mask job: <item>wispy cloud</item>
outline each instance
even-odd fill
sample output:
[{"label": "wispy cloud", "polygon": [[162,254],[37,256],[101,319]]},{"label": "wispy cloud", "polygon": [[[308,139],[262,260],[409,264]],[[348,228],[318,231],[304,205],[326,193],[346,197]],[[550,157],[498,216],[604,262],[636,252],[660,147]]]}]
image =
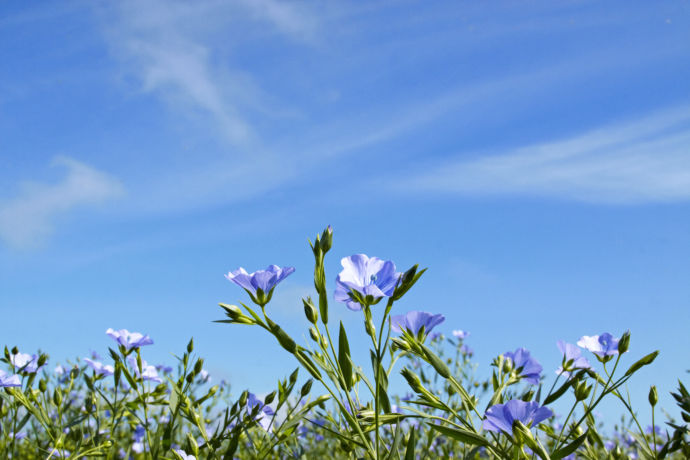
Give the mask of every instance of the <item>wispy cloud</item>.
[{"label": "wispy cloud", "polygon": [[264,91],[249,72],[243,70],[218,51],[246,47],[241,33],[233,33],[224,38],[224,46],[218,47],[219,34],[212,31],[222,29],[241,30],[251,24],[264,31],[266,22],[275,31],[302,42],[313,35],[316,22],[308,12],[296,5],[269,0],[232,2],[202,1],[192,3],[171,1],[146,0],[120,3],[115,13],[109,11],[108,18],[118,18],[109,22],[108,35],[113,51],[127,63],[125,73],[133,75],[141,81],[143,90],[157,94],[166,101],[183,102],[188,109],[211,115],[225,136],[233,143],[243,145],[255,141],[255,130],[249,120],[251,111],[262,110]]},{"label": "wispy cloud", "polygon": [[[622,123],[588,132],[568,139],[522,147],[506,152],[467,159],[467,155],[440,164],[428,165],[423,173],[411,175],[399,181],[408,190],[474,195],[525,195],[603,203],[617,203],[628,204],[690,200],[690,108],[686,107],[653,115],[643,119]],[[400,189],[400,185],[391,186]]]},{"label": "wispy cloud", "polygon": [[23,184],[18,194],[14,197],[0,201],[0,238],[12,247],[23,248],[34,246],[41,243],[53,230],[55,220],[76,208],[101,204],[122,194],[124,189],[118,180],[105,173],[70,158],[58,157],[53,164],[65,167],[68,172],[62,180],[54,184],[27,182]]}]

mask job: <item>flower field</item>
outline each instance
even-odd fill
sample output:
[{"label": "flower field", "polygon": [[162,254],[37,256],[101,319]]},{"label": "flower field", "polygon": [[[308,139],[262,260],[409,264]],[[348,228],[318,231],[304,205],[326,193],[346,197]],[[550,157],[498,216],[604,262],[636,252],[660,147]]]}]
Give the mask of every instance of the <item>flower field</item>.
[{"label": "flower field", "polygon": [[[225,276],[244,291],[236,291],[246,299],[234,304],[221,303],[220,327],[253,327],[257,336],[277,341],[284,350],[285,358],[294,359],[295,371],[287,377],[278,376],[273,393],[260,396],[215,379],[204,369],[204,360],[195,353],[193,339],[176,352],[177,362],[171,367],[149,363],[145,353],[155,340],[144,333],[107,329],[112,344],[108,351],[64,363],[52,363],[47,355],[5,346],[0,381],[0,457],[21,459],[80,458],[131,459],[312,459],[325,458],[411,459],[442,458],[467,459],[638,459],[689,458],[690,395],[681,381],[674,395],[682,418],[676,421],[658,407],[657,387],[651,385],[647,401],[631,401],[625,385],[644,366],[652,365],[659,352],[637,355],[630,353],[631,333],[584,335],[574,344],[560,341],[556,344],[563,357],[560,369],[547,370],[526,348],[508,350],[480,369],[474,362],[467,331],[455,330],[447,337],[437,331],[444,315],[421,311],[400,312],[395,306],[426,272],[416,265],[400,273],[393,262],[360,254],[345,257],[333,290],[325,276],[326,257],[333,243],[333,232],[329,226],[310,243],[314,258],[314,296],[294,300],[303,304],[308,343],[299,344],[271,318],[271,297],[295,268],[273,266],[251,273],[240,267]],[[354,363],[345,325],[329,323],[329,309],[347,307],[370,339],[370,360]],[[594,416],[602,400],[614,400],[626,414],[620,422],[607,426]],[[395,378],[409,387],[405,394],[393,394],[388,389]],[[553,404],[568,410],[557,418]]]}]

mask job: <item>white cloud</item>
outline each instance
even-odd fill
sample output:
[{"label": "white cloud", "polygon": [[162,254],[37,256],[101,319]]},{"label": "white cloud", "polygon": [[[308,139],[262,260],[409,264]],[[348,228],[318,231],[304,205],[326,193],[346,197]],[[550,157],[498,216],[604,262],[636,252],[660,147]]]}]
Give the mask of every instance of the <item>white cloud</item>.
[{"label": "white cloud", "polygon": [[97,205],[123,194],[123,188],[119,181],[109,175],[70,158],[59,157],[53,163],[67,168],[67,175],[56,184],[48,184],[29,182],[23,184],[19,193],[13,198],[0,201],[0,238],[11,246],[20,248],[33,246],[43,241],[52,231],[56,219],[78,207]]},{"label": "white cloud", "polygon": [[[440,192],[468,195],[524,195],[577,200],[591,202],[633,204],[637,203],[682,201],[690,199],[690,107],[657,114],[644,119],[615,125],[585,133],[568,139],[518,148],[511,151],[472,159],[463,158],[430,167],[424,172],[395,182],[404,185],[405,190]],[[401,185],[391,186],[401,189]]]},{"label": "white cloud", "polygon": [[[272,0],[244,0],[236,3],[211,1],[183,2],[150,0],[142,1],[119,2],[116,12],[109,11],[108,37],[114,52],[126,63],[123,73],[133,75],[140,80],[143,89],[154,93],[167,101],[182,102],[187,109],[204,112],[212,116],[227,139],[236,144],[245,145],[253,141],[256,136],[249,118],[251,111],[266,111],[263,106],[266,96],[251,74],[236,67],[218,51],[246,46],[242,30],[255,22],[261,31],[274,30],[295,40],[304,41],[313,36],[316,22],[311,14],[296,4],[279,2]],[[219,47],[218,38],[212,31],[229,30],[238,32],[223,37],[223,45]],[[273,27],[267,29],[266,22]]]}]

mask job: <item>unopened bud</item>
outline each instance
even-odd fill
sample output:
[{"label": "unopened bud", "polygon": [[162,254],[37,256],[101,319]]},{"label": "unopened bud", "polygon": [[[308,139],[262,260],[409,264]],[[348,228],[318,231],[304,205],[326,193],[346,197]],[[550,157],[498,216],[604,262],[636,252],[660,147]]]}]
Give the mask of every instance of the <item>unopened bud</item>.
[{"label": "unopened bud", "polygon": [[333,232],[332,228],[329,224],[328,226],[321,235],[320,248],[324,254],[329,251],[332,245]]},{"label": "unopened bud", "polygon": [[630,338],[631,336],[630,331],[626,331],[620,339],[618,345],[618,350],[619,354],[622,354],[628,351],[630,343]]},{"label": "unopened bud", "polygon": [[62,393],[60,389],[58,388],[57,387],[54,391],[53,396],[53,402],[56,404],[54,405],[60,406],[62,401]]},{"label": "unopened bud", "polygon": [[318,314],[317,310],[312,301],[311,297],[307,297],[306,299],[302,299],[304,307],[304,312],[306,317],[311,324],[316,324],[318,319]]},{"label": "unopened bud", "polygon": [[239,402],[240,406],[245,406],[247,402],[248,396],[248,390],[245,390],[241,395],[239,399]]},{"label": "unopened bud", "polygon": [[194,366],[194,374],[198,375],[199,374],[200,374],[203,368],[203,364],[204,362],[202,358],[198,358]]},{"label": "unopened bud", "polygon": [[318,343],[319,341],[319,335],[317,331],[314,327],[310,327],[309,330],[309,332],[311,339]]},{"label": "unopened bud", "polygon": [[313,381],[313,379],[309,379],[302,387],[300,392],[301,396],[301,397],[305,397],[310,391],[312,387]]},{"label": "unopened bud", "polygon": [[657,391],[656,386],[652,385],[650,388],[649,395],[648,397],[650,405],[653,407],[657,404],[658,400],[658,395]]},{"label": "unopened bud", "polygon": [[190,449],[191,449],[194,456],[198,458],[198,452],[199,450],[197,441],[194,438],[191,433],[187,433],[187,437],[189,444]]},{"label": "unopened bud", "polygon": [[266,405],[271,404],[275,398],[276,394],[276,392],[274,391],[265,396],[264,403]]},{"label": "unopened bud", "polygon": [[588,384],[584,381],[579,381],[575,388],[575,397],[577,401],[581,401],[586,399],[589,395],[592,388],[593,387],[586,385]]},{"label": "unopened bud", "polygon": [[421,383],[419,377],[408,368],[404,368],[401,370],[401,374],[405,379],[413,391],[418,394],[422,394],[425,390]]},{"label": "unopened bud", "polygon": [[297,380],[298,376],[299,368],[296,368],[291,374],[289,377],[289,380],[291,384],[294,384]]},{"label": "unopened bud", "polygon": [[[188,343],[187,348],[187,353],[192,353],[194,347],[193,336]],[[222,304],[221,305],[222,307]]]}]

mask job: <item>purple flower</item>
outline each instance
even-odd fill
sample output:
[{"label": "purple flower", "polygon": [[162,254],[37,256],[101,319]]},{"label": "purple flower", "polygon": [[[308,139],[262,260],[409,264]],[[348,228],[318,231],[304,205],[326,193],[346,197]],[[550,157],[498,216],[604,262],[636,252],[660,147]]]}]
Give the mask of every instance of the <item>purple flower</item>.
[{"label": "purple flower", "polygon": [[136,332],[130,332],[126,329],[114,330],[110,327],[106,332],[106,334],[115,340],[120,345],[124,347],[128,350],[141,347],[141,346],[153,344],[153,340],[147,335]]},{"label": "purple flower", "polygon": [[539,384],[540,374],[542,370],[542,366],[533,358],[530,355],[529,351],[524,348],[519,348],[513,352],[507,352],[503,354],[504,357],[510,359],[513,364],[513,368],[518,371],[520,377],[529,383],[535,385]]},{"label": "purple flower", "polygon": [[552,416],[553,412],[547,407],[540,407],[538,403],[534,401],[528,402],[514,399],[502,404],[493,405],[487,409],[483,423],[483,429],[498,433],[503,432],[509,435],[513,434],[512,430],[514,421],[518,420],[528,427],[535,426]]},{"label": "purple flower", "polygon": [[284,279],[295,271],[295,267],[285,267],[281,268],[276,265],[270,265],[264,270],[259,270],[250,274],[242,267],[225,275],[228,280],[236,284],[244,289],[249,293],[254,302],[261,305],[265,305],[270,299],[273,289]]},{"label": "purple flower", "polygon": [[578,369],[589,369],[591,366],[587,359],[581,355],[581,350],[575,345],[570,344],[563,341],[558,341],[557,346],[564,356],[562,361],[567,365],[565,370],[561,365],[556,372],[559,375],[565,375],[566,377],[570,377],[570,371]]},{"label": "purple flower", "polygon": [[141,378],[145,381],[152,381],[160,384],[163,380],[159,377],[155,366],[149,364],[143,359],[141,363],[142,367],[141,372],[139,370],[136,359],[130,356],[129,361],[130,366],[134,369],[136,376]]},{"label": "purple flower", "polygon": [[577,345],[588,350],[601,358],[618,354],[618,345],[619,339],[614,337],[609,333],[604,333],[597,336],[583,336],[577,343]]},{"label": "purple flower", "polygon": [[402,273],[396,272],[395,264],[391,261],[384,261],[375,257],[370,258],[362,253],[341,259],[343,269],[337,277],[336,281],[335,300],[346,304],[349,309],[356,311],[361,309],[361,305],[351,299],[349,292],[356,291],[364,296],[370,296],[376,301],[383,297],[392,295]]},{"label": "purple flower", "polygon": [[174,369],[170,366],[168,366],[161,364],[155,366],[157,371],[159,371],[165,374],[170,374],[173,370]]},{"label": "purple flower", "polygon": [[21,387],[21,381],[19,375],[13,375],[9,376],[5,371],[0,370],[0,387]]},{"label": "purple flower", "polygon": [[252,393],[249,393],[248,395],[246,407],[248,413],[252,414],[254,410],[258,410],[255,420],[257,420],[260,426],[267,432],[270,427],[274,413],[272,408],[266,405],[260,400]]},{"label": "purple flower", "polygon": [[453,330],[452,333],[452,335],[456,338],[460,340],[463,340],[469,336],[470,334],[469,332],[462,330]]},{"label": "purple flower", "polygon": [[40,369],[38,366],[38,358],[37,354],[31,355],[23,353],[17,353],[10,356],[10,361],[17,371],[22,371],[28,373],[36,373]]},{"label": "purple flower", "polygon": [[468,356],[472,356],[474,353],[473,349],[468,346],[463,344],[460,348],[461,353],[462,353]]},{"label": "purple flower", "polygon": [[88,358],[84,358],[84,360],[87,364],[90,367],[94,370],[97,375],[109,376],[114,374],[114,370],[113,366],[109,365],[103,365],[101,362],[92,360]]},{"label": "purple flower", "polygon": [[396,332],[400,333],[404,330],[409,331],[412,335],[417,335],[423,327],[424,329],[424,335],[429,334],[434,327],[442,323],[446,318],[441,314],[433,314],[428,312],[418,311],[412,311],[402,315],[395,315],[390,317],[391,329]]}]

